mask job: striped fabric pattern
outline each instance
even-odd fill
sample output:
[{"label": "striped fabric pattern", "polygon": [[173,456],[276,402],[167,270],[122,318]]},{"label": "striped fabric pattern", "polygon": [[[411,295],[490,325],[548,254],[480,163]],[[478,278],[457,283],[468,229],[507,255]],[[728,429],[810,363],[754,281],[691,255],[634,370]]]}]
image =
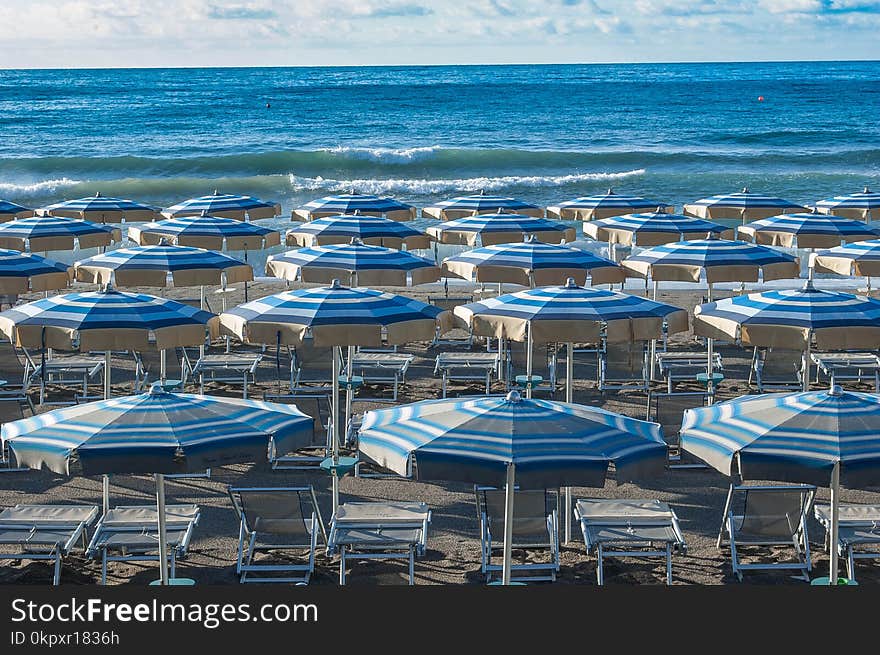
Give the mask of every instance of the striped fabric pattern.
[{"label": "striped fabric pattern", "polygon": [[155,245],[164,239],[176,245],[221,250],[225,247],[229,250],[255,250],[272,247],[280,244],[280,234],[276,231],[251,222],[203,214],[193,216],[182,216],[130,227],[128,233],[130,238],[141,245]]},{"label": "striped fabric pattern", "polygon": [[331,282],[333,278],[348,277],[362,285],[377,284],[406,285],[407,274],[411,275],[414,284],[438,281],[441,272],[434,262],[407,252],[383,247],[366,245],[355,240],[353,243],[311,247],[294,250],[278,255],[270,255],[266,264],[266,274],[288,280],[300,279],[307,282]]},{"label": "striped fabric pattern", "polygon": [[695,308],[694,332],[706,336],[720,336],[714,331],[721,331],[724,336],[739,338],[750,345],[796,348],[804,345],[811,332],[822,349],[841,349],[876,346],[880,341],[880,300],[863,296],[818,289],[809,281],[801,290],[775,290],[738,296],[700,305]]},{"label": "striped fabric pattern", "polygon": [[416,208],[389,197],[381,197],[369,194],[344,193],[320,198],[309,202],[295,210],[291,216],[295,219],[299,218],[307,220],[343,214],[351,214],[358,212],[363,215],[383,216],[392,220],[405,221],[414,219],[416,215]]},{"label": "striped fabric pattern", "polygon": [[640,212],[663,212],[670,213],[674,212],[674,207],[668,203],[636,196],[617,194],[610,188],[607,193],[593,196],[584,196],[565,201],[556,206],[548,207],[548,215],[570,220],[582,220],[587,221],[607,218]]},{"label": "striped fabric pattern", "polygon": [[[44,298],[0,313],[0,331],[14,343],[27,347],[39,347],[43,345],[65,349],[93,350],[122,349],[146,350],[150,348],[148,338],[152,332],[156,340],[155,346],[161,349],[183,345],[199,345],[205,342],[206,328],[212,328],[217,318],[212,314],[170,299],[141,294],[125,293],[110,289],[98,292],[78,292]],[[41,334],[45,328],[45,342]]]},{"label": "striped fabric pattern", "polygon": [[187,216],[198,216],[204,214],[239,220],[243,220],[247,217],[254,220],[278,216],[281,212],[281,206],[277,203],[264,201],[247,195],[220,194],[216,193],[210,195],[188,199],[164,209],[161,214],[168,218]]},{"label": "striped fabric pattern", "polygon": [[119,286],[166,286],[168,272],[172,275],[175,286],[195,286],[239,282],[253,280],[253,272],[250,266],[238,260],[218,252],[184,246],[154,245],[118,249],[74,263],[77,277],[80,281],[102,284],[113,282]]},{"label": "striped fabric pattern", "polygon": [[403,223],[382,217],[357,214],[347,214],[320,218],[310,221],[288,231],[286,244],[307,247],[317,245],[326,245],[350,242],[354,237],[368,244],[397,248],[405,244],[409,249],[429,248],[428,238],[425,234]]},{"label": "striped fabric pattern", "polygon": [[800,271],[797,259],[792,255],[767,247],[744,242],[711,238],[654,246],[624,260],[621,264],[635,277],[650,277],[655,280],[699,281],[701,272],[705,273],[708,282],[757,282],[759,271],[763,272],[764,280],[799,277]]},{"label": "striped fabric pattern", "polygon": [[657,212],[633,213],[600,219],[584,223],[583,232],[596,240],[627,245],[637,244],[645,247],[703,237],[711,233],[719,235],[730,229],[722,225],[694,217],[671,213]]},{"label": "striped fabric pattern", "polygon": [[880,237],[880,229],[869,227],[863,222],[835,216],[810,213],[797,213],[795,214],[783,214],[751,222],[738,228],[738,233],[747,237],[751,241],[764,245],[809,248],[827,248],[839,245],[843,242],[863,241]]},{"label": "striped fabric pattern", "polygon": [[53,204],[43,208],[42,212],[49,215],[73,218],[79,218],[99,222],[121,222],[125,220],[134,222],[157,219],[160,215],[158,209],[135,201],[103,196],[98,193],[94,196],[65,201]]},{"label": "striped fabric pattern", "polygon": [[299,345],[310,332],[316,346],[375,345],[382,343],[383,329],[388,343],[397,344],[412,341],[433,339],[436,328],[450,325],[450,314],[436,306],[423,303],[415,299],[365,288],[348,288],[335,282],[329,286],[294,290],[264,297],[236,307],[220,315],[221,328],[226,332],[250,343]]},{"label": "striped fabric pattern", "polygon": [[508,212],[514,212],[531,216],[540,217],[544,215],[544,210],[536,205],[511,197],[480,193],[472,195],[460,196],[447,200],[439,202],[432,206],[423,208],[422,215],[442,220],[458,218],[469,215],[476,214]]},{"label": "striped fabric pattern", "polygon": [[836,273],[842,275],[875,276],[880,274],[880,239],[873,239],[844,245],[816,252],[813,261],[816,271]]},{"label": "striped fabric pattern", "polygon": [[564,286],[544,287],[507,294],[456,307],[454,311],[457,318],[474,329],[475,334],[487,336],[505,336],[519,341],[523,340],[528,322],[532,323],[533,337],[536,342],[562,342],[571,341],[597,343],[604,326],[609,342],[647,340],[659,337],[665,320],[670,334],[688,329],[688,312],[680,308],[634,295],[578,286],[571,280]]},{"label": "striped fabric pattern", "polygon": [[450,480],[503,486],[508,463],[514,463],[516,480],[521,488],[551,488],[571,485],[600,487],[604,485],[609,463],[614,462],[620,481],[662,474],[666,448],[659,425],[627,417],[598,408],[543,400],[521,398],[516,391],[505,397],[484,397],[422,401],[399,407],[367,411],[359,435],[359,450],[364,457],[401,475],[413,475],[420,480]]},{"label": "striped fabric pattern", "polygon": [[34,215],[35,211],[12,202],[0,199],[0,222],[7,221],[19,218],[28,218]]},{"label": "striped fabric pattern", "polygon": [[72,250],[77,243],[80,248],[95,247],[121,241],[121,231],[117,228],[78,219],[49,216],[38,216],[16,220],[6,223],[0,224],[0,247],[40,252],[52,250]]},{"label": "striped fabric pattern", "polygon": [[0,293],[24,293],[28,291],[45,291],[61,289],[67,287],[72,277],[72,268],[65,264],[34,254],[20,252],[16,250],[0,249]]},{"label": "striped fabric pattern", "polygon": [[22,465],[37,469],[46,468],[57,473],[92,475],[107,473],[176,473],[191,472],[228,463],[265,460],[270,448],[282,454],[311,443],[314,421],[294,406],[230,398],[164,392],[156,385],[147,393],[99,401],[58,409],[28,418],[4,424],[0,435]]},{"label": "striped fabric pattern", "polygon": [[880,208],[880,193],[873,192],[866,186],[862,192],[838,196],[820,201],[816,203],[816,210],[824,214],[829,214],[864,220],[870,218],[873,212]]},{"label": "striped fabric pattern", "polygon": [[839,461],[841,483],[856,486],[875,483],[880,465],[880,395],[850,392],[836,388],[831,390],[746,396],[709,406],[685,410],[681,432],[681,447],[727,475],[740,472],[745,480],[773,480],[828,485],[834,463]]},{"label": "striped fabric pattern", "polygon": [[427,228],[427,233],[441,243],[463,244],[474,246],[479,239],[483,246],[523,241],[523,235],[534,235],[538,240],[552,243],[569,242],[576,240],[575,229],[557,221],[523,214],[499,213],[488,213],[449,220],[441,224]]},{"label": "striped fabric pattern", "polygon": [[776,197],[753,193],[747,188],[740,192],[712,196],[684,205],[684,212],[697,217],[709,219],[732,219],[755,220],[786,213],[808,212],[807,208],[792,202]]}]

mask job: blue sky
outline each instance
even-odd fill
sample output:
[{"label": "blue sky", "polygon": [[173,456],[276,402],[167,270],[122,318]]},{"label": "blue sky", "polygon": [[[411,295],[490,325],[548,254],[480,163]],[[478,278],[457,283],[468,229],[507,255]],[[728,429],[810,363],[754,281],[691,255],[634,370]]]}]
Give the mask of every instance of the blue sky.
[{"label": "blue sky", "polygon": [[437,0],[5,0],[0,5],[0,24],[7,26],[0,47],[0,68],[53,67],[316,65],[689,61],[715,61],[879,58],[880,1],[846,0],[512,0],[441,1]]}]

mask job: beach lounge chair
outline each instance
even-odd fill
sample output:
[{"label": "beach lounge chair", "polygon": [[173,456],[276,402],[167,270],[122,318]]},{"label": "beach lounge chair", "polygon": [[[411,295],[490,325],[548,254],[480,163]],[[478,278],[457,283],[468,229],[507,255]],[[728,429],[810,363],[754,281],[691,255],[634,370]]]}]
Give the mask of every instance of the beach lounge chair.
[{"label": "beach lounge chair", "polygon": [[875,394],[880,392],[880,356],[871,352],[816,352],[811,354],[811,360],[817,366],[816,377],[818,383],[820,373],[828,378],[831,386],[848,382],[873,384]]},{"label": "beach lounge chair", "polygon": [[688,409],[705,406],[708,401],[708,394],[704,392],[661,392],[649,391],[647,420],[661,424],[664,438],[668,446],[667,453],[668,464],[669,468],[705,468],[706,465],[683,453],[680,448],[680,432],[684,412]]},{"label": "beach lounge chair", "polygon": [[597,581],[599,585],[604,585],[604,561],[606,557],[664,558],[666,569],[666,585],[672,585],[672,554],[686,552],[686,544],[675,512],[664,502],[649,499],[635,500],[579,499],[574,510],[576,518],[579,522],[588,554],[595,553],[597,557]]},{"label": "beach lounge chair", "polygon": [[[318,506],[313,487],[270,487],[252,488],[228,487],[228,493],[240,520],[236,570],[241,582],[275,582],[307,585],[314,570],[315,555],[319,534],[323,533]],[[254,561],[254,557],[261,551],[296,553],[299,559],[296,563],[278,559]]]},{"label": "beach lounge chair", "polygon": [[[470,349],[473,344],[473,333],[468,329],[463,336],[453,337],[446,336],[449,332],[441,333],[439,327],[429,347],[430,348],[442,345],[453,346],[465,346]],[[457,306],[471,303],[475,301],[474,295],[464,296],[437,296],[429,295],[426,302],[448,311],[452,312]],[[459,333],[463,332],[463,328],[457,327],[448,332],[454,331]]]},{"label": "beach lounge chair", "polygon": [[[533,392],[545,391],[552,395],[556,393],[557,385],[557,350],[555,344],[539,345],[535,344],[533,355],[533,375],[542,378],[532,388]],[[509,341],[505,350],[507,366],[507,372],[505,376],[509,389],[521,384],[517,381],[518,376],[524,385],[525,381],[527,361],[526,343]]]},{"label": "beach lounge chair", "polygon": [[[158,562],[158,511],[155,506],[144,505],[140,506],[118,506],[111,509],[100,519],[86,551],[90,558],[101,557],[101,584],[106,584],[108,563],[116,561],[147,561]],[[166,510],[166,531],[170,577],[175,577],[177,559],[185,557],[200,515],[199,507],[195,505],[167,505]]]},{"label": "beach lounge chair", "polygon": [[[725,532],[730,547],[733,572],[741,582],[744,572],[758,570],[791,570],[800,571],[803,578],[808,581],[811,568],[811,562],[806,518],[815,495],[816,487],[809,485],[742,485],[732,484],[728,493],[722,525],[717,542],[719,548],[723,546]],[[796,560],[742,563],[743,548],[765,547],[774,547],[792,546]]]},{"label": "beach lounge chair", "polygon": [[415,556],[425,554],[428,529],[431,519],[431,512],[425,503],[417,502],[350,502],[340,505],[332,520],[327,550],[328,554],[340,554],[339,585],[346,585],[346,568],[349,560],[386,559],[406,559],[408,563],[408,584],[415,585],[414,566]]},{"label": "beach lounge chair", "polygon": [[99,508],[93,505],[16,505],[0,511],[0,545],[17,547],[19,551],[12,553],[0,552],[0,559],[17,560],[50,560],[54,562],[53,585],[59,585],[61,572],[62,560],[80,542],[85,552],[88,541],[88,528],[98,516]]},{"label": "beach lounge chair", "polygon": [[[273,469],[280,470],[292,470],[313,469],[329,454],[331,446],[330,441],[331,403],[330,395],[321,391],[302,392],[277,396],[264,396],[265,400],[275,402],[292,402],[299,409],[313,419],[314,425],[312,443],[301,452],[286,453],[272,452],[269,459]],[[308,451],[317,451],[317,454],[309,454]]]},{"label": "beach lounge chair", "polygon": [[486,396],[490,393],[493,378],[497,376],[500,362],[500,355],[496,352],[489,353],[483,352],[444,352],[438,354],[435,359],[434,376],[441,376],[441,398],[447,398],[449,381],[475,382],[484,382]]},{"label": "beach lounge chair", "polygon": [[[880,559],[880,505],[870,505],[842,503],[838,515],[838,553],[846,559],[847,577],[851,580],[855,580],[855,559]],[[816,503],[814,507],[815,518],[826,529],[825,542],[826,551],[830,548],[831,509],[829,504]]]},{"label": "beach lounge chair", "polygon": [[[705,373],[707,368],[707,354],[703,352],[666,351],[654,353],[658,371],[662,378],[666,380],[668,393],[673,393],[675,384],[679,382],[694,382],[698,374]],[[713,372],[720,372],[724,369],[720,353],[715,352],[713,358]]]},{"label": "beach lounge chair", "polygon": [[315,347],[312,338],[305,338],[302,343],[293,349],[293,357],[291,361],[291,379],[290,390],[292,394],[305,390],[323,389],[329,391],[332,387],[332,347]]},{"label": "beach lounge chair", "polygon": [[[545,490],[514,490],[514,516],[512,536],[512,550],[538,551],[546,556],[545,561],[520,563],[515,561],[511,567],[511,581],[555,581],[560,566],[558,532],[558,502],[551,502],[550,493]],[[503,566],[501,562],[496,562],[504,548],[505,490],[476,486],[475,493],[480,526],[481,548],[481,571],[489,583],[495,574],[501,574]]]},{"label": "beach lounge chair", "polygon": [[802,351],[776,348],[760,348],[756,347],[753,352],[752,363],[749,384],[754,380],[759,393],[782,391],[801,391],[803,384],[803,378],[802,363],[803,355]]},{"label": "beach lounge chair", "polygon": [[648,362],[648,344],[644,342],[610,343],[603,341],[599,353],[599,380],[598,387],[600,391],[628,389],[639,389],[647,391],[649,387]]},{"label": "beach lounge chair", "polygon": [[[25,410],[30,409],[32,416],[35,412],[28,396],[19,390],[8,390],[4,387],[0,387],[0,425],[25,418]],[[31,470],[25,467],[18,467],[10,453],[9,445],[5,443],[0,446],[0,472],[19,472]]]},{"label": "beach lounge chair", "polygon": [[406,382],[406,375],[410,365],[414,359],[414,355],[409,354],[390,352],[369,352],[361,350],[355,354],[351,363],[352,375],[361,377],[365,385],[370,385],[391,387],[391,402],[397,402],[399,387]]}]

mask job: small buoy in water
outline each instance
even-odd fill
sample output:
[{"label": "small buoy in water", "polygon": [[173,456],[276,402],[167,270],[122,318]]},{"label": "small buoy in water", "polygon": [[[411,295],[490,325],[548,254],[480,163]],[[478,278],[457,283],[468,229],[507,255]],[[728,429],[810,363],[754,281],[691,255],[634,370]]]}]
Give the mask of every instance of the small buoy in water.
[{"label": "small buoy in water", "polygon": [[[270,108],[271,106],[269,102],[266,103],[266,108]],[[762,97],[761,99],[763,99]]]},{"label": "small buoy in water", "polygon": [[763,102],[764,100],[764,96],[762,95],[760,97],[759,95],[757,99],[759,102]]}]

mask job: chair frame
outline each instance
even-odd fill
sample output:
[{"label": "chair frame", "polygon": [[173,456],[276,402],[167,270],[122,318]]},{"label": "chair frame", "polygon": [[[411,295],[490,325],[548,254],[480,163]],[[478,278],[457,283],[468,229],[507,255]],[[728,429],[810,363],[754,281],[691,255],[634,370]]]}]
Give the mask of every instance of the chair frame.
[{"label": "chair frame", "polygon": [[[765,361],[772,348],[760,348],[762,347],[754,347],[748,384],[751,386],[753,382],[757,387],[759,393],[763,393],[781,391],[801,391],[803,387],[803,375],[809,376],[809,371],[803,371],[803,362],[795,368],[795,373],[796,378],[789,381],[764,381],[762,374]],[[794,352],[797,352],[792,349],[778,349]]]},{"label": "chair frame", "polygon": [[649,365],[649,351],[648,342],[632,342],[632,347],[637,343],[641,343],[643,348],[642,363],[642,373],[641,378],[614,378],[608,377],[608,342],[604,337],[598,350],[598,389],[603,392],[610,390],[621,390],[626,389],[648,391],[650,386]]},{"label": "chair frame", "polygon": [[[874,509],[878,518],[874,520],[866,520],[858,519],[850,520],[843,518],[839,518],[838,546],[838,552],[846,558],[847,576],[850,580],[856,580],[855,561],[863,559],[880,559],[880,506],[843,503],[842,507],[852,506],[869,508]],[[814,515],[816,519],[825,529],[824,547],[827,553],[830,549],[830,506],[823,504],[814,504]],[[866,529],[873,536],[869,539],[847,539],[846,531],[858,528]],[[856,546],[874,546],[877,550],[856,550]]]},{"label": "chair frame", "polygon": [[[648,408],[646,420],[660,424],[662,429],[666,426],[659,420],[660,402],[663,398],[699,397],[703,399],[703,407],[708,403],[708,392],[704,391],[665,392],[650,390],[648,394]],[[682,455],[680,445],[680,436],[676,434],[677,443],[673,444],[670,439],[671,435],[664,429],[663,435],[667,445],[667,467],[671,469],[700,469],[707,468],[706,464],[697,462],[691,463],[682,463]],[[678,425],[680,430],[681,419],[679,419]]]}]

